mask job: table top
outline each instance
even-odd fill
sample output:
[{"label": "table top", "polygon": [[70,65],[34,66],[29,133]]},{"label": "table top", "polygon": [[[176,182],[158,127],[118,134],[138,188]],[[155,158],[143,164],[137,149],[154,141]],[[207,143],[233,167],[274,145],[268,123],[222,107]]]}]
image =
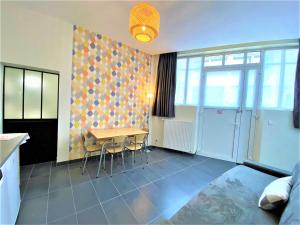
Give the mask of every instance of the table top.
[{"label": "table top", "polygon": [[87,130],[97,139],[104,139],[116,137],[121,136],[126,136],[142,134],[149,134],[147,133],[149,132],[139,128],[121,128],[103,129],[93,129],[91,128]]},{"label": "table top", "polygon": [[13,152],[17,149],[18,149],[18,146],[25,142],[26,142],[27,139],[29,139],[29,135],[26,133],[15,133],[11,134],[1,134],[0,137],[0,166],[1,168]]}]

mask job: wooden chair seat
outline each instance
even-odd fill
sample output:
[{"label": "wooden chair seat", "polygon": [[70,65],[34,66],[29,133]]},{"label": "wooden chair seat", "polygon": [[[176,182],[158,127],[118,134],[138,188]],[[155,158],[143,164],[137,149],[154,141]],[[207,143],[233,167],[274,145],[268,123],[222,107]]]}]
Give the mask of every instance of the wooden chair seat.
[{"label": "wooden chair seat", "polygon": [[114,146],[110,147],[106,147],[106,152],[113,154],[115,153],[119,153],[123,151],[123,146]]},{"label": "wooden chair seat", "polygon": [[132,151],[141,150],[143,146],[144,145],[140,143],[134,144],[135,143],[124,146],[129,150]]},{"label": "wooden chair seat", "polygon": [[94,144],[96,145],[91,145],[85,146],[86,151],[88,152],[92,152],[101,151],[102,145],[98,144]]}]

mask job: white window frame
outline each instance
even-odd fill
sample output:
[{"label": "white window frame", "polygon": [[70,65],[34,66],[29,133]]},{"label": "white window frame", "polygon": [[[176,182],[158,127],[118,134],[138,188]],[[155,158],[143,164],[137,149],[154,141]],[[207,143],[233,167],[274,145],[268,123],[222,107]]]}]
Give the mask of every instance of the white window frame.
[{"label": "white window frame", "polygon": [[177,105],[175,101],[175,106],[198,106],[193,104],[188,104],[187,101],[187,96],[188,84],[189,66],[189,62],[191,58],[201,58],[200,75],[200,79],[199,88],[201,92],[201,79],[202,75],[203,61],[203,57],[199,56],[187,56],[189,57],[183,56],[185,57],[177,57],[177,60],[180,59],[186,58],[187,59],[185,73],[185,77],[184,94],[183,103]]}]

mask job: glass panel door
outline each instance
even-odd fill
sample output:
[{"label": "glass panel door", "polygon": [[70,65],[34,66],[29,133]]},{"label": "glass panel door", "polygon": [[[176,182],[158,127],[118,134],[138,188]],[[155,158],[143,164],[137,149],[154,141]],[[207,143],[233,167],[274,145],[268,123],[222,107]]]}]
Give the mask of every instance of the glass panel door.
[{"label": "glass panel door", "polygon": [[197,144],[199,153],[206,156],[232,161],[236,161],[237,149],[237,134],[239,130],[239,123],[242,87],[243,75],[242,70],[234,69],[224,69],[222,70],[210,69],[205,72],[204,82],[203,103],[202,110],[200,110],[198,127],[199,125],[200,138]]},{"label": "glass panel door", "polygon": [[24,119],[40,119],[41,117],[41,84],[42,73],[40,72],[25,70],[24,91]]},{"label": "glass panel door", "polygon": [[58,89],[58,75],[57,75],[45,73],[43,75],[43,105],[42,118],[53,119],[53,118],[57,118],[57,109]]},{"label": "glass panel door", "polygon": [[4,118],[7,119],[22,119],[23,115],[22,109],[23,105],[23,71],[22,69],[10,68],[6,68],[5,66],[4,71],[5,76],[4,87]]}]

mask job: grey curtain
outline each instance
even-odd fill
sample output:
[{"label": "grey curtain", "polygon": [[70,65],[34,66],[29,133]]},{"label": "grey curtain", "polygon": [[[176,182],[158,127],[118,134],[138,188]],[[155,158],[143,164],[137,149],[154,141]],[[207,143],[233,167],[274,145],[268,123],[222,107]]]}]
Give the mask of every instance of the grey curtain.
[{"label": "grey curtain", "polygon": [[174,105],[175,101],[176,79],[176,70],[177,56],[177,52],[171,53],[161,54],[159,58],[157,76],[156,91],[152,115],[162,117],[175,117],[175,109]]},{"label": "grey curtain", "polygon": [[294,127],[299,129],[300,127],[300,38],[299,40],[299,47],[297,63],[296,72],[295,82],[294,95],[294,104],[293,115]]}]

